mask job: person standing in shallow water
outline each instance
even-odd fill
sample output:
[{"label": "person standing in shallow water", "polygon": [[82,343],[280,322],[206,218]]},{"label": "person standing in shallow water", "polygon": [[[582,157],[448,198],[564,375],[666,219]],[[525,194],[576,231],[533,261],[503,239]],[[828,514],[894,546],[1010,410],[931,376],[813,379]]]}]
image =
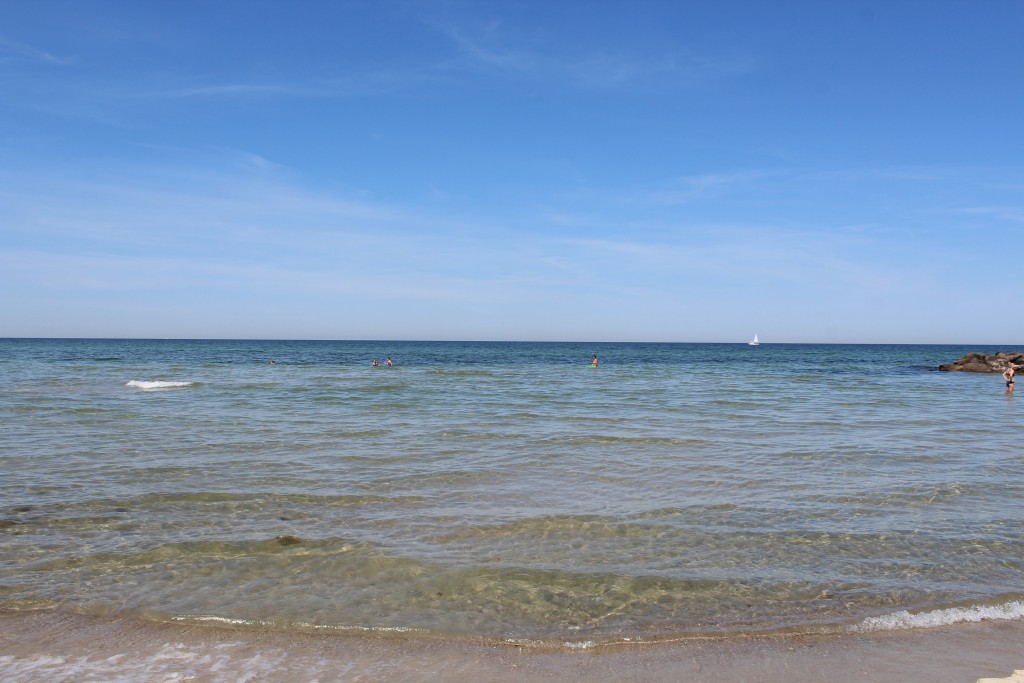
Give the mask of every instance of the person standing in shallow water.
[{"label": "person standing in shallow water", "polygon": [[597,355],[595,353],[592,358],[591,365],[594,367],[598,367],[599,363]]},{"label": "person standing in shallow water", "polygon": [[1011,363],[1007,369],[1003,372],[1002,376],[1006,384],[1006,388],[1008,392],[1013,392],[1014,386],[1015,373],[1018,366]]}]

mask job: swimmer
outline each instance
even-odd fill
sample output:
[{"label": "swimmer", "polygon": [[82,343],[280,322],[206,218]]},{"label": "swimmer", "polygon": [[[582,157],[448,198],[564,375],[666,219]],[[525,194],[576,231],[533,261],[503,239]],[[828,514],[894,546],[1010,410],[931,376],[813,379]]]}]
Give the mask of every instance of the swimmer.
[{"label": "swimmer", "polygon": [[387,357],[386,362],[387,367],[393,367],[393,362],[391,358],[392,357]]},{"label": "swimmer", "polygon": [[1017,369],[1022,366],[1015,366],[1011,361],[1010,367],[1005,370],[1002,374],[1002,378],[1007,384],[1007,391],[1014,391],[1014,377],[1017,373]]},{"label": "swimmer", "polygon": [[599,363],[597,355],[596,354],[592,356],[591,366],[596,367],[598,367]]},{"label": "swimmer", "polygon": [[379,362],[375,357],[370,364],[374,367],[379,367],[380,363]]}]

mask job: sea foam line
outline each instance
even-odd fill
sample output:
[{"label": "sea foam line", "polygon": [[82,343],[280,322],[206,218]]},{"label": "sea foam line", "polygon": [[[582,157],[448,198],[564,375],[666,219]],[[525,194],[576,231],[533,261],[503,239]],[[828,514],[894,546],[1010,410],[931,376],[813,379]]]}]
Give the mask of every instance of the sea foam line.
[{"label": "sea foam line", "polygon": [[[390,626],[372,626],[317,624],[302,622],[293,622],[293,626],[303,630],[341,632],[396,633],[413,633],[422,631],[422,629],[412,627]],[[200,622],[217,623],[235,626],[250,626],[271,627],[281,625],[277,622],[266,620],[223,617],[214,615],[176,615],[171,617],[171,621],[188,622]]]},{"label": "sea foam line", "polygon": [[193,386],[197,382],[175,381],[147,381],[131,380],[126,383],[126,386],[146,390],[155,390]]},{"label": "sea foam line", "polygon": [[980,622],[986,620],[1019,620],[1024,618],[1024,601],[1012,601],[1001,605],[983,606],[959,608],[950,608],[913,614],[905,610],[882,616],[867,618],[859,624],[850,628],[856,632],[895,630],[919,628],[932,628],[967,622]]}]

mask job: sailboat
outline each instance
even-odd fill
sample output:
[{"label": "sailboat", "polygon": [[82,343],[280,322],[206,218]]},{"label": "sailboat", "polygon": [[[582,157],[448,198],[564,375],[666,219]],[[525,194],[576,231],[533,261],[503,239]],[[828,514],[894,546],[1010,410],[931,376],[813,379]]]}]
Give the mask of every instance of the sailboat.
[{"label": "sailboat", "polygon": [[759,346],[760,342],[758,338],[758,336],[755,332],[753,339],[747,343],[749,344],[747,345],[754,346]]}]

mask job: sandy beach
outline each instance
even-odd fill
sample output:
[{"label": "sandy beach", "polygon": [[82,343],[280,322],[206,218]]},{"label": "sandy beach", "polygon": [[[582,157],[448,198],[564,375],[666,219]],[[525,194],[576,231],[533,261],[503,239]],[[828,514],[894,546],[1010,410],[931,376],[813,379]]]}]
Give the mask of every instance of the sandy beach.
[{"label": "sandy beach", "polygon": [[1017,622],[990,622],[933,629],[837,637],[780,637],[715,639],[570,652],[555,652],[495,644],[225,629],[41,612],[7,612],[0,614],[0,678],[8,683],[47,681],[345,681],[592,681],[692,681],[782,683],[809,683],[823,680],[892,683],[974,683],[981,679],[1006,680],[1024,666],[1024,624]]}]

